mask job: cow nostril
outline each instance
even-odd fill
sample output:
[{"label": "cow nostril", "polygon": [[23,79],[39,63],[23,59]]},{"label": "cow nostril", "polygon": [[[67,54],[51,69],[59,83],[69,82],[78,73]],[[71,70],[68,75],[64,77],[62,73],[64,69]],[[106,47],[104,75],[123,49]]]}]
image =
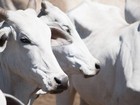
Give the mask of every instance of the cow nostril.
[{"label": "cow nostril", "polygon": [[100,69],[100,65],[96,63],[95,66],[96,69]]},{"label": "cow nostril", "polygon": [[55,79],[56,83],[61,84],[61,80],[57,79],[59,78],[54,77],[54,81]]},{"label": "cow nostril", "polygon": [[56,77],[54,77],[55,82],[57,83],[59,88],[66,89],[68,88],[68,78],[64,78],[61,80]]}]

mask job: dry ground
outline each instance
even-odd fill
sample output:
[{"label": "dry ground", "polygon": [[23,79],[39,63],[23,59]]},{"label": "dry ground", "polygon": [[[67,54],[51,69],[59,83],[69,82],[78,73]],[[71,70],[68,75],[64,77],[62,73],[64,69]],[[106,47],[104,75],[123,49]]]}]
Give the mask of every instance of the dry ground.
[{"label": "dry ground", "polygon": [[[38,98],[38,100],[37,98],[33,104],[34,105],[56,105],[55,102],[55,95],[49,94],[41,96]],[[76,94],[75,100],[73,105],[79,105],[79,96],[80,95]]]}]

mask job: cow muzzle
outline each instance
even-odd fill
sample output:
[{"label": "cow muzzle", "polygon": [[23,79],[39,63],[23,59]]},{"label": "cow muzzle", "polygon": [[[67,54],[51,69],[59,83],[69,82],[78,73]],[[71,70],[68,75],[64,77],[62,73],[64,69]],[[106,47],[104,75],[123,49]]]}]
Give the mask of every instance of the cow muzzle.
[{"label": "cow muzzle", "polygon": [[67,89],[69,84],[68,79],[68,77],[61,78],[61,79],[57,77],[54,77],[54,81],[55,81],[57,85],[55,89],[51,90],[49,93],[53,94],[60,93]]}]

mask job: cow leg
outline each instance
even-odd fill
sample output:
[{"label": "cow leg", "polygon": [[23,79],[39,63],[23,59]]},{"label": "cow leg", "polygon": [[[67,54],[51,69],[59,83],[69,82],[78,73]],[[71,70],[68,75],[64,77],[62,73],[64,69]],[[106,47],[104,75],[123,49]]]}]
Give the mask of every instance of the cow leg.
[{"label": "cow leg", "polygon": [[75,94],[76,96],[76,92],[74,88],[72,89],[70,88],[60,94],[57,94],[56,97],[56,105],[73,105]]},{"label": "cow leg", "polygon": [[80,96],[80,105],[90,105],[88,104],[87,104]]}]

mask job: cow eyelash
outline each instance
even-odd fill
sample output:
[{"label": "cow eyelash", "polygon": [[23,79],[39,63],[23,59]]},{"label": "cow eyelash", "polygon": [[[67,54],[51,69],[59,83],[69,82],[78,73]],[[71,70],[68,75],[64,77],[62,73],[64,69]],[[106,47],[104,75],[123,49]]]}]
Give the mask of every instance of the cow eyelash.
[{"label": "cow eyelash", "polygon": [[23,43],[27,44],[31,44],[31,41],[28,37],[24,36],[25,37],[21,37],[20,41]]}]

